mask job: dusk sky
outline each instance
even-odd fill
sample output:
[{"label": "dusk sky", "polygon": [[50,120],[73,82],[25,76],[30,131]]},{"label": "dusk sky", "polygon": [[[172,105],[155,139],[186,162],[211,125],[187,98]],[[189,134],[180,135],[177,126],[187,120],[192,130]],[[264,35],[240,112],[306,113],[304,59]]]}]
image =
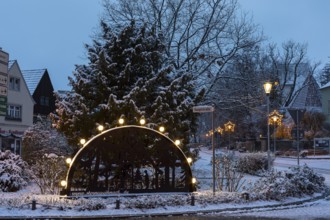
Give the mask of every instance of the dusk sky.
[{"label": "dusk sky", "polygon": [[[100,17],[103,11],[101,0],[0,0],[0,47],[9,54],[11,60],[17,60],[21,70],[47,68],[55,90],[69,89],[67,79],[75,68],[75,64],[83,64],[87,62],[85,54],[84,43],[90,43],[92,35],[98,27]],[[312,63],[321,61],[320,70],[326,62],[330,62],[330,31],[329,27],[330,17],[330,0],[239,0],[243,10],[253,15],[254,22],[262,27],[265,35],[269,42],[274,42],[279,45],[285,41],[290,40],[301,43],[308,43],[308,56]]]}]

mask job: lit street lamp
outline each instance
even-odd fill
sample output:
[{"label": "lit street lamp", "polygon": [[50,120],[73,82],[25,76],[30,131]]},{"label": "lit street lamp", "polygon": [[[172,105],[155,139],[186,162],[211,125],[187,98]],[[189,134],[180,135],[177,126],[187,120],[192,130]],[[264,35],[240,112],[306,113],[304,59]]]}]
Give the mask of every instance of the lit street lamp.
[{"label": "lit street lamp", "polygon": [[280,125],[282,120],[283,115],[282,115],[276,110],[274,110],[271,114],[270,112],[269,118],[269,122],[267,123],[272,124],[274,125],[274,154],[276,157],[276,125]]},{"label": "lit street lamp", "polygon": [[[264,86],[264,88],[267,98],[267,118],[269,114],[269,97],[272,87],[272,83],[270,82],[265,82],[263,86]],[[267,149],[268,165],[268,170],[269,170],[271,166],[270,149],[270,136],[269,127],[269,123],[267,123]]]},{"label": "lit street lamp", "polygon": [[225,125],[224,123],[225,129],[225,131],[229,133],[229,150],[230,148],[230,143],[231,145],[230,141],[231,143],[230,137],[230,133],[233,132],[234,132],[235,124],[230,121],[228,121]]}]

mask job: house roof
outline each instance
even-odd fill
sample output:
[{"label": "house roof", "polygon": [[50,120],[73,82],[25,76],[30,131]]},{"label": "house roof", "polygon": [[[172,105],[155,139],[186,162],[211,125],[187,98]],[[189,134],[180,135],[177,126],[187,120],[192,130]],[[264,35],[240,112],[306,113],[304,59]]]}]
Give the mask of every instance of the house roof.
[{"label": "house roof", "polygon": [[22,73],[25,80],[28,88],[30,92],[31,95],[33,95],[41,79],[45,73],[46,73],[47,69],[36,69],[32,70],[23,70]]},{"label": "house roof", "polygon": [[327,88],[330,87],[330,82],[327,83],[320,88],[321,89]]},{"label": "house roof", "polygon": [[9,60],[8,65],[8,71],[16,61],[17,60]]},{"label": "house roof", "polygon": [[309,74],[305,80],[301,89],[293,100],[290,105],[290,108],[303,109],[317,111],[322,111],[321,94],[319,90],[319,86],[312,74]]}]

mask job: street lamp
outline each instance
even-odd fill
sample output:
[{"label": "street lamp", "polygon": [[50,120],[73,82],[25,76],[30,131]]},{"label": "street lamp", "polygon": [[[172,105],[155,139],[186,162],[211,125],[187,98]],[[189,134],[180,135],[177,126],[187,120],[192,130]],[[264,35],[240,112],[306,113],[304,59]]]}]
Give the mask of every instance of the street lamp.
[{"label": "street lamp", "polygon": [[270,112],[269,119],[268,123],[270,124],[273,124],[274,126],[274,154],[276,157],[276,125],[280,125],[282,120],[283,115],[282,115],[276,110],[274,110],[271,114]]},{"label": "street lamp", "polygon": [[235,124],[230,121],[228,121],[228,122],[224,124],[225,128],[225,131],[229,133],[229,150],[230,148],[230,141],[231,143],[230,137],[230,133],[233,132],[234,132]]},{"label": "street lamp", "polygon": [[223,129],[221,127],[217,127],[219,128],[216,128],[216,131],[220,134],[221,134],[223,133]]},{"label": "street lamp", "polygon": [[[269,97],[272,87],[272,83],[270,82],[265,82],[263,86],[264,86],[264,88],[267,98],[267,118],[269,114]],[[271,165],[270,150],[270,140],[269,123],[267,123],[267,149],[268,165],[268,170],[269,170]]]}]

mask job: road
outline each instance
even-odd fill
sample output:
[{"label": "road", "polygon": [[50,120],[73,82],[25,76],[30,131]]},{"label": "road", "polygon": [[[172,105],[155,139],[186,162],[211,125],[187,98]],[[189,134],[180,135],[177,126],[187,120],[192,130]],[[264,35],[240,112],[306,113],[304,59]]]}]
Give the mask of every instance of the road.
[{"label": "road", "polygon": [[[323,175],[330,175],[330,158],[325,158],[323,159],[315,157],[316,158],[313,157],[309,158],[301,158],[299,162],[300,166],[306,164],[316,172]],[[283,158],[279,157],[275,159],[274,166],[276,168],[286,168],[299,165],[296,158]]]}]

